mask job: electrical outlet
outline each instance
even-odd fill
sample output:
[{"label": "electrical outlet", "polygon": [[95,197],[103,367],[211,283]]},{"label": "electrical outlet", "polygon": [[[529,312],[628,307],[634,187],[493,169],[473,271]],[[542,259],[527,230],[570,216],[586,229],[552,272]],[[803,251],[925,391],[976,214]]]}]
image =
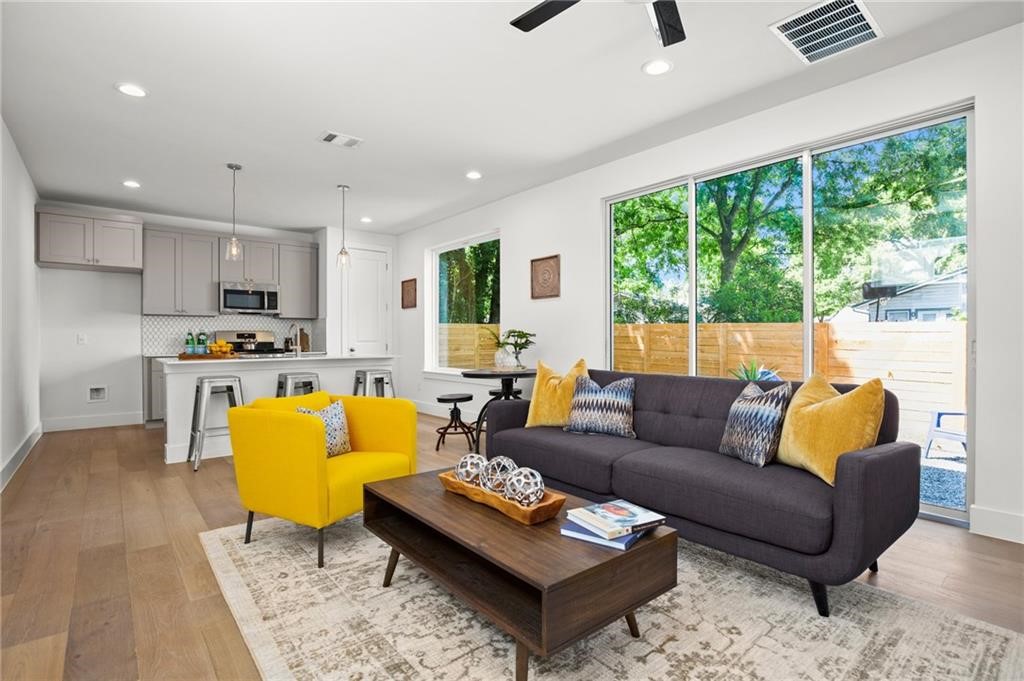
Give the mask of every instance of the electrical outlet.
[{"label": "electrical outlet", "polygon": [[88,345],[88,337],[86,333],[82,332],[78,332],[76,335],[76,341],[77,345]]}]

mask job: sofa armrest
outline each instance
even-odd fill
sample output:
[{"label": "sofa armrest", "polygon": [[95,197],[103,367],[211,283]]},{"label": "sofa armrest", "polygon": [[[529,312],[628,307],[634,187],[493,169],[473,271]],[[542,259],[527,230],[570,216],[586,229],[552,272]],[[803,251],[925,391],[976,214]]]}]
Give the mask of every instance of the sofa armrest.
[{"label": "sofa armrest", "polygon": [[530,400],[495,400],[487,407],[486,418],[487,452],[493,452],[492,441],[495,434],[503,430],[525,427],[530,405]]},{"label": "sofa armrest", "polygon": [[328,503],[326,473],[326,442],[323,420],[314,416],[284,411],[243,406],[229,409],[228,419],[237,487],[243,505],[248,510],[271,515],[316,528],[326,526],[328,517]]},{"label": "sofa armrest", "polygon": [[835,486],[833,543],[844,553],[853,573],[836,583],[843,583],[852,579],[874,561],[914,523],[919,511],[920,485],[920,446],[909,442],[894,442],[844,454],[838,459]]}]

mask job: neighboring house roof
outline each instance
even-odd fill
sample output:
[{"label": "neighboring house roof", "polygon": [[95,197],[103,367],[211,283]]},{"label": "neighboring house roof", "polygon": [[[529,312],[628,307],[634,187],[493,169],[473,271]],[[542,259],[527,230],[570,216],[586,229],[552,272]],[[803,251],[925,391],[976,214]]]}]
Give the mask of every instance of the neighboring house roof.
[{"label": "neighboring house roof", "polygon": [[[898,297],[917,290],[938,284],[961,279],[966,276],[967,268],[965,267],[953,271],[922,282],[917,283],[904,286],[898,290],[895,297]],[[862,301],[851,305],[849,307],[859,312],[868,306],[874,304],[874,299]]]}]

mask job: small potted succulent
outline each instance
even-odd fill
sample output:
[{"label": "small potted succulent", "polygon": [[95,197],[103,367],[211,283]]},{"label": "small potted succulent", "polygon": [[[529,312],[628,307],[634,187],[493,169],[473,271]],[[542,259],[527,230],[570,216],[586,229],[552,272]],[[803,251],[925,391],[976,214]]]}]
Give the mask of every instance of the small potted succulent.
[{"label": "small potted succulent", "polygon": [[525,368],[521,361],[520,356],[523,351],[535,344],[534,338],[537,334],[518,329],[511,329],[507,330],[500,336],[490,328],[488,331],[495,341],[499,349],[498,353],[496,353],[496,362],[497,360],[497,354],[505,351],[512,354],[515,364],[515,368]]},{"label": "small potted succulent", "polygon": [[775,370],[758,364],[752,360],[749,365],[741,363],[738,369],[734,370],[729,370],[731,374],[740,380],[753,381],[777,381],[782,380]]}]

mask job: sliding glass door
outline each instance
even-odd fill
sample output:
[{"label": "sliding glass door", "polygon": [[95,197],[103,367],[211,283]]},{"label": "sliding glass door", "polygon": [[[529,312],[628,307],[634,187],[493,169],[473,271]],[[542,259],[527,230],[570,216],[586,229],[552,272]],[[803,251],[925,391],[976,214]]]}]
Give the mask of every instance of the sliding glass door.
[{"label": "sliding glass door", "polygon": [[955,517],[967,517],[967,418],[968,218],[967,119],[964,114],[828,147],[799,149],[771,161],[719,173],[690,177],[673,187],[610,202],[612,366],[619,370],[727,377],[801,379],[813,370],[834,383],[860,383],[878,376],[900,401],[900,438],[922,446],[922,503],[927,510]]}]

